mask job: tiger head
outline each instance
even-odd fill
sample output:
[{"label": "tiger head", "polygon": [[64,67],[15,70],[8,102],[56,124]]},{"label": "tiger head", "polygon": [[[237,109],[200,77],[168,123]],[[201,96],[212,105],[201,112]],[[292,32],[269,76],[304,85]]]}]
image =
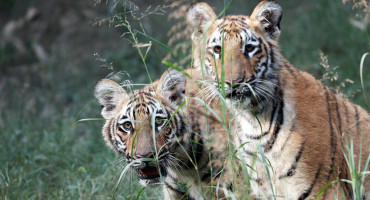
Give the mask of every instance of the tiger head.
[{"label": "tiger head", "polygon": [[133,91],[129,93],[124,90],[119,84],[111,80],[103,79],[96,84],[94,95],[102,107],[101,113],[106,121],[102,132],[106,144],[119,154],[124,156],[127,162],[133,167],[136,172],[141,184],[148,185],[160,182],[162,177],[166,177],[167,173],[166,168],[185,159],[182,154],[176,153],[176,159],[173,159],[174,153],[181,151],[176,139],[184,130],[184,123],[179,115],[176,110],[184,100],[184,90],[186,79],[181,73],[174,70],[169,70],[161,78],[158,84]]},{"label": "tiger head", "polygon": [[214,11],[208,4],[201,2],[193,4],[188,13],[187,19],[193,30],[192,38],[194,48],[193,55],[195,68],[202,71],[213,78],[215,87],[220,87],[221,80],[224,80],[225,92],[227,99],[236,99],[243,105],[252,107],[257,105],[261,106],[264,101],[271,99],[274,95],[274,89],[277,84],[280,59],[277,44],[280,33],[280,22],[282,15],[282,10],[280,6],[273,1],[262,1],[254,10],[251,16],[237,15],[232,15],[218,18]]}]

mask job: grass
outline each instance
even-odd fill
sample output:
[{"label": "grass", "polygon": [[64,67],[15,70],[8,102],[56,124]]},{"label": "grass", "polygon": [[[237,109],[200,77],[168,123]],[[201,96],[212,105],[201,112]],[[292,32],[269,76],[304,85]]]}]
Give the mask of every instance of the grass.
[{"label": "grass", "polygon": [[[122,167],[121,162],[115,163],[118,158],[105,146],[100,133],[103,121],[82,122],[71,128],[77,113],[89,102],[93,99],[93,88],[96,82],[113,71],[96,67],[101,64],[92,60],[82,62],[81,66],[74,68],[68,67],[69,63],[68,58],[55,54],[45,63],[34,63],[35,58],[24,58],[20,61],[27,67],[12,68],[0,76],[0,148],[0,199],[137,199],[160,199],[161,192],[157,189],[139,187],[135,176],[125,176],[114,193],[113,188],[117,183]],[[362,71],[359,66],[362,55],[370,50],[367,33],[355,28],[348,20],[355,17],[356,11],[352,11],[350,4],[343,5],[341,1],[304,1],[299,4],[291,2],[279,2],[284,10],[280,42],[283,55],[298,68],[309,72],[320,78],[326,72],[320,65],[319,49],[327,55],[330,66],[340,66],[337,70],[340,76],[339,82],[347,78],[353,80],[354,84],[347,86],[340,91],[349,96],[351,100],[369,110],[362,92],[357,94],[357,89],[370,90],[370,74],[365,66],[369,66],[370,60],[365,58]],[[140,58],[135,48],[126,49],[120,48],[106,52],[102,56],[114,64],[116,71],[124,70],[128,72],[135,83],[149,83],[148,75],[141,71],[148,70],[152,80],[157,79],[168,66],[159,64],[168,50],[154,42],[149,52],[144,52]],[[154,15],[144,19],[151,32],[145,33],[163,43],[169,40],[163,30],[169,30],[169,25],[163,23],[165,16]],[[23,57],[11,54],[7,45],[0,43],[0,66],[5,67],[13,63],[8,61]],[[249,13],[257,1],[247,8],[236,1],[231,3],[225,13]],[[86,107],[79,118],[89,118],[99,116],[100,106],[95,102]],[[149,43],[149,38],[138,35],[138,42]],[[116,42],[124,44],[128,42],[117,37]],[[224,5],[217,1],[215,5],[220,9]],[[361,87],[360,72],[364,81]],[[123,28],[118,30],[122,32],[128,31]],[[145,4],[141,4],[141,9],[145,9]],[[106,38],[93,38],[97,40],[103,40]],[[145,60],[147,68],[142,67]],[[340,83],[333,82],[332,87]],[[99,27],[105,31],[112,30]]]},{"label": "grass", "polygon": [[[80,123],[76,126],[71,128],[75,116],[88,100],[93,87],[95,83],[91,83],[80,89],[71,86],[82,86],[85,82],[77,77],[62,78],[70,84],[53,84],[49,87],[45,82],[41,89],[32,91],[27,85],[19,87],[21,89],[16,93],[9,93],[13,86],[8,80],[1,89],[7,91],[1,94],[3,99],[7,99],[6,94],[12,94],[11,104],[7,104],[7,109],[0,110],[1,122],[0,143],[1,149],[0,164],[0,199],[108,199],[113,198],[113,189],[117,179],[117,173],[120,169],[120,162],[115,164],[116,156],[106,148],[100,133],[103,121],[96,121]],[[114,198],[123,199],[131,199],[137,195],[141,189],[136,187],[137,180],[129,176],[125,180],[124,192],[120,191],[115,194]],[[99,106],[95,103],[83,111],[82,116],[98,115],[93,108]],[[57,82],[59,73],[68,73],[63,70],[55,70],[49,78]],[[49,107],[49,103],[65,105],[64,107]],[[150,199],[145,190],[141,196]],[[32,98],[33,102],[25,102],[25,98]],[[55,95],[47,95],[47,91],[52,93]],[[75,105],[67,103],[72,100]],[[91,91],[83,91],[88,87]],[[56,63],[48,63],[50,64],[59,65]]]}]

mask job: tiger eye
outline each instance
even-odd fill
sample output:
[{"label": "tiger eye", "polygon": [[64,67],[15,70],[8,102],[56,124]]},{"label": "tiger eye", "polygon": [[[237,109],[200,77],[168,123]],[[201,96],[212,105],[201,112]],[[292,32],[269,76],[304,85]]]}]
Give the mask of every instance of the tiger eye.
[{"label": "tiger eye", "polygon": [[155,121],[156,125],[160,125],[163,124],[163,123],[165,119],[157,117],[156,116]]},{"label": "tiger eye", "polygon": [[245,50],[249,52],[253,50],[254,48],[255,47],[249,44],[245,46]]},{"label": "tiger eye", "polygon": [[214,52],[217,53],[221,53],[221,49],[222,51],[221,46],[217,46],[219,45],[215,46],[214,47]]},{"label": "tiger eye", "polygon": [[125,122],[123,125],[125,129],[130,130],[131,130],[132,126],[133,125],[129,122]]}]

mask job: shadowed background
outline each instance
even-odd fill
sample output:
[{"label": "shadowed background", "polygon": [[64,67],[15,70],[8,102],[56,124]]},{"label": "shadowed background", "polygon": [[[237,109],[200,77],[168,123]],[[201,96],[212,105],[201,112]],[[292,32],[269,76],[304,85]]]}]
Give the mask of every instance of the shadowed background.
[{"label": "shadowed background", "polygon": [[[135,199],[141,189],[137,184],[136,178],[129,173],[119,185],[117,191],[113,191],[124,162],[105,147],[100,133],[103,121],[84,121],[72,126],[76,119],[100,118],[100,107],[93,98],[93,90],[97,80],[117,74],[121,81],[128,80],[134,83],[149,83],[149,79],[137,49],[132,44],[132,37],[124,26],[115,27],[123,23],[112,16],[121,13],[126,9],[128,20],[134,28],[141,31],[143,27],[147,36],[137,35],[139,42],[143,45],[140,49],[145,52],[150,41],[149,36],[164,44],[152,43],[146,62],[151,79],[156,80],[168,67],[162,64],[162,60],[168,60],[182,67],[189,66],[190,39],[183,18],[192,1],[179,0],[175,1],[133,1],[63,0],[41,1],[1,0],[0,6],[0,199],[107,199],[111,198],[126,199]],[[353,8],[353,2],[344,3],[340,0],[304,0],[300,1],[278,1],[284,12],[281,24],[282,31],[280,39],[281,52],[295,67],[311,73],[356,103],[369,110],[369,102],[365,99],[360,80],[360,61],[363,54],[370,51],[368,30],[369,11],[362,8]],[[255,0],[246,1],[234,0],[226,10],[226,14],[250,14],[259,1]],[[369,100],[370,58],[364,61],[363,75],[365,94]],[[155,189],[145,189],[139,199],[159,199],[160,192]],[[228,1],[208,1],[219,14]],[[144,14],[149,14],[140,19],[142,27],[136,19]]]}]

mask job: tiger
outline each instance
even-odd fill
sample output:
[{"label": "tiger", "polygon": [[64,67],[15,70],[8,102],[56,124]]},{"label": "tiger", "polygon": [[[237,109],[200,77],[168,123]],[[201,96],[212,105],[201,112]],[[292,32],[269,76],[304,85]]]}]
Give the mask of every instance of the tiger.
[{"label": "tiger", "polygon": [[[264,0],[257,5],[250,16],[242,15],[229,15],[218,18],[214,10],[207,3],[201,2],[194,3],[189,9],[186,19],[192,31],[193,54],[193,67],[201,73],[210,77],[213,83],[212,93],[223,93],[225,98],[235,116],[235,124],[232,130],[235,145],[239,159],[246,163],[251,180],[250,187],[255,198],[268,199],[278,198],[293,199],[332,199],[353,198],[352,186],[346,180],[351,180],[351,175],[344,155],[348,157],[347,142],[353,141],[354,147],[353,152],[357,164],[360,160],[361,166],[356,167],[362,171],[370,171],[368,166],[365,170],[366,161],[369,157],[370,137],[370,123],[369,112],[341,96],[330,91],[328,87],[308,73],[295,68],[284,58],[280,52],[278,41],[280,34],[280,24],[282,17],[282,8],[273,0]],[[370,199],[370,182],[368,174],[363,182],[363,199]]]},{"label": "tiger", "polygon": [[[214,114],[206,110],[203,102],[195,98],[201,99],[200,86],[194,79],[189,79],[182,73],[173,69],[166,71],[158,81],[154,82],[152,86],[148,86],[128,93],[115,81],[107,79],[100,80],[95,87],[94,95],[102,107],[101,114],[106,121],[102,129],[103,138],[108,146],[120,155],[124,156],[136,173],[140,183],[144,186],[155,186],[163,183],[164,199],[220,199],[226,197],[231,183],[224,168],[228,142],[227,128],[215,117],[223,115],[216,105],[212,106],[212,102],[207,105],[213,108]],[[188,70],[184,73],[190,76],[192,70]],[[195,78],[196,74],[191,76]]]}]

